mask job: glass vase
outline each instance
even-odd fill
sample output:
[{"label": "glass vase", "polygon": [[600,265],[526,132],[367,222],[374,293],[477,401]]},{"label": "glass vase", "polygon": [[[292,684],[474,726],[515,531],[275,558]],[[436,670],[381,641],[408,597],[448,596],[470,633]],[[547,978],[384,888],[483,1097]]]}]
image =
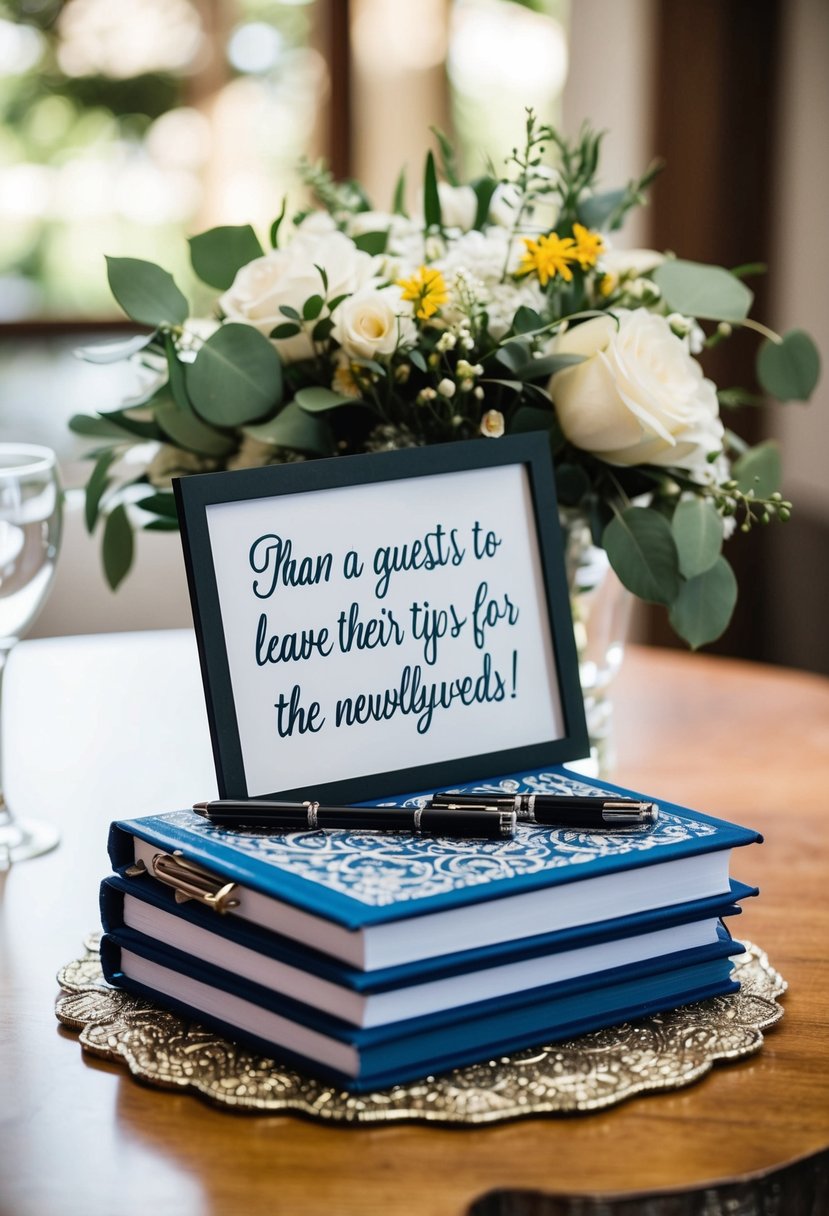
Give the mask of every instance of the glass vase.
[{"label": "glass vase", "polygon": [[612,684],[622,664],[633,598],[614,573],[604,549],[594,544],[588,520],[579,513],[561,511],[561,521],[564,533],[565,560],[581,682],[590,747],[590,758],[573,766],[590,776],[610,776],[615,765],[615,756]]}]

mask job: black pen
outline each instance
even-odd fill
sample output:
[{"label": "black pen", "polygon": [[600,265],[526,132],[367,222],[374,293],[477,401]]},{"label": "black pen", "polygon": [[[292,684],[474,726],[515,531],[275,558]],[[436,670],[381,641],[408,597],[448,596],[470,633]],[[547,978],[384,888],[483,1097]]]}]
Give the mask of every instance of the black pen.
[{"label": "black pen", "polygon": [[520,821],[552,826],[607,829],[637,828],[653,825],[658,817],[658,806],[654,802],[621,797],[587,796],[525,793],[509,795],[435,793],[431,800],[431,806],[452,809],[512,808]]},{"label": "black pen", "polygon": [[484,803],[479,797],[473,807],[448,807],[437,806],[418,808],[327,806],[314,801],[298,803],[251,799],[247,801],[220,800],[193,804],[193,810],[217,826],[236,828],[270,828],[275,832],[325,829],[368,830],[384,832],[406,831],[418,834],[459,838],[508,839],[514,835],[517,817],[515,810]]}]

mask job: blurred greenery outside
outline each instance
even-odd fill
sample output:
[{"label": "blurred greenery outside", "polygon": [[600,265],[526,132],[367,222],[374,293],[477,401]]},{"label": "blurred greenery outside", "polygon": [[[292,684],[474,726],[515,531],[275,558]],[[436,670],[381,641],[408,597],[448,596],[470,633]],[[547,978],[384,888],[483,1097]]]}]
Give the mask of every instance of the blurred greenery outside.
[{"label": "blurred greenery outside", "polygon": [[[290,214],[305,202],[295,167],[310,150],[329,85],[327,64],[314,45],[315,0],[0,0],[0,322],[119,317],[106,282],[104,254],[147,258],[171,271],[198,313],[209,309],[214,295],[196,282],[189,265],[186,236],[217,224],[253,223],[264,238],[287,193]],[[556,120],[566,71],[565,0],[453,0],[447,40],[450,115],[465,172],[480,172],[488,155],[499,172],[512,145],[520,139],[525,105],[533,105],[545,120]],[[398,6],[402,0],[363,0],[365,6]]]}]

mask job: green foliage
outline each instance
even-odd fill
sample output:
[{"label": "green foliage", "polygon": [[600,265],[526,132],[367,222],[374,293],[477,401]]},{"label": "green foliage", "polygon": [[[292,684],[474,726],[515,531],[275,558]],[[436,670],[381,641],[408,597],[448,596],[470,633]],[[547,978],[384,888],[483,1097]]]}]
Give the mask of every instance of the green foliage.
[{"label": "green foliage", "polygon": [[164,325],[181,326],[188,316],[189,308],[186,299],[176,285],[171,275],[153,263],[139,259],[106,257],[109,286],[113,295],[128,317],[140,324],[156,327]]},{"label": "green foliage", "polygon": [[121,442],[130,439],[130,432],[117,422],[105,416],[73,415],[70,419],[68,424],[71,431],[82,436],[106,439]]},{"label": "green foliage", "polygon": [[85,494],[85,522],[88,532],[92,533],[98,519],[101,499],[110,482],[109,471],[111,465],[118,455],[118,450],[113,447],[103,452],[98,456],[92,473],[87,484]]},{"label": "green foliage", "polygon": [[196,274],[202,281],[215,288],[226,291],[232,284],[238,271],[249,262],[263,256],[264,251],[251,225],[236,226],[220,226],[190,238],[189,243],[192,266]]},{"label": "green foliage", "polygon": [[237,444],[233,436],[209,425],[193,413],[181,410],[173,399],[168,397],[161,397],[156,406],[155,415],[159,425],[164,433],[171,442],[186,451],[207,457],[219,459],[229,456],[235,449]]},{"label": "green foliage", "polygon": [[424,219],[427,230],[433,228],[442,229],[442,214],[437,182],[437,177],[434,157],[431,151],[427,153],[424,174]]},{"label": "green foliage", "polygon": [[289,402],[273,419],[263,424],[245,427],[245,434],[261,442],[273,444],[274,448],[284,448],[318,456],[330,455],[334,448],[333,435],[326,420],[301,408],[294,402]]},{"label": "green foliage", "polygon": [[808,401],[812,394],[820,377],[820,356],[817,348],[810,336],[801,330],[791,330],[778,342],[768,340],[759,348],[756,369],[759,382],[765,390],[782,401]]},{"label": "green foliage", "polygon": [[296,404],[307,413],[323,413],[340,406],[355,404],[355,399],[319,386],[312,386],[298,391],[295,396]]},{"label": "green foliage", "polygon": [[373,256],[379,255],[385,252],[388,241],[388,230],[369,232],[358,235],[354,239],[354,243],[357,248]]},{"label": "green foliage", "polygon": [[670,525],[659,513],[643,507],[631,506],[616,515],[606,528],[603,535],[603,545],[613,568],[623,584],[639,598],[646,601],[669,605],[677,598],[680,588],[679,558]]},{"label": "green foliage", "polygon": [[200,417],[208,423],[222,427],[235,427],[263,418],[274,410],[282,399],[282,367],[280,359],[270,342],[251,326],[233,323],[218,329],[201,347],[194,362],[186,366],[185,376],[188,395]]},{"label": "green foliage", "polygon": [[174,497],[171,492],[163,493],[157,492],[142,498],[138,504],[142,510],[147,511],[159,516],[173,520],[177,519],[177,514]]},{"label": "green foliage", "polygon": [[678,556],[680,573],[687,579],[692,579],[710,569],[720,556],[723,539],[723,525],[721,516],[712,502],[700,497],[679,502],[674,512],[671,525]]},{"label": "green foliage", "polygon": [[782,479],[782,463],[779,445],[770,439],[750,449],[735,462],[731,469],[739,489],[744,493],[750,493],[759,498],[767,498],[774,492],[778,490]]},{"label": "green foliage", "polygon": [[676,599],[670,608],[669,617],[672,627],[694,650],[715,640],[725,631],[731,618],[737,598],[737,582],[732,568],[724,557],[719,556],[711,567],[684,582]]},{"label": "green foliage", "polygon": [[102,549],[103,566],[106,579],[111,589],[115,591],[130,569],[133,559],[134,541],[132,528],[125,504],[118,504],[107,516],[104,531]]},{"label": "green foliage", "polygon": [[[567,513],[583,515],[623,584],[639,598],[666,606],[674,629],[693,647],[704,645],[725,630],[736,600],[736,581],[722,553],[725,519],[733,519],[738,531],[790,517],[792,506],[780,493],[780,453],[773,442],[752,448],[726,430],[719,455],[701,449],[688,457],[684,434],[677,434],[678,467],[605,463],[602,443],[580,450],[564,431],[566,380],[555,376],[586,357],[556,352],[555,337],[598,315],[616,320],[621,309],[646,309],[663,319],[672,311],[689,319],[670,322],[675,334],[694,336],[706,321],[705,348],[726,340],[735,327],[753,328],[767,338],[756,357],[761,388],[783,400],[806,400],[816,385],[821,363],[813,341],[799,329],[779,338],[749,317],[753,296],[742,279],[763,269],[750,263],[732,270],[675,259],[605,277],[599,233],[614,230],[642,199],[660,165],[617,189],[598,189],[602,134],[586,126],[571,140],[527,112],[523,146],[513,150],[503,180],[493,166],[472,185],[480,247],[485,250],[495,190],[510,216],[490,246],[504,262],[483,274],[455,275],[458,231],[444,222],[439,179],[460,185],[452,144],[436,130],[438,154],[428,153],[423,171],[423,219],[403,225],[390,215],[355,219],[371,205],[357,182],[336,182],[324,164],[304,165],[303,178],[334,220],[327,227],[373,258],[378,296],[348,336],[337,324],[337,310],[348,299],[326,258],[326,235],[300,268],[291,260],[267,337],[252,324],[225,321],[205,341],[187,320],[187,302],[170,275],[153,263],[124,258],[108,259],[111,290],[128,316],[151,332],[78,352],[95,364],[129,359],[143,368],[148,388],[122,409],[72,418],[71,429],[98,441],[86,496],[85,522],[91,531],[103,517],[104,567],[111,587],[123,580],[133,555],[133,525],[152,532],[176,528],[175,502],[164,484],[169,475],[404,446],[497,434],[546,431],[555,465],[558,502]],[[222,292],[263,250],[251,225],[216,228],[190,239],[192,266],[203,281]],[[637,410],[636,359],[621,386],[606,360],[608,404],[608,427],[615,427],[619,409]],[[136,481],[124,482],[123,454],[148,439],[164,445]],[[766,401],[738,386],[718,391],[722,406]],[[395,333],[389,327],[390,286],[399,276],[411,305],[393,305]],[[392,204],[395,216],[405,215],[405,174],[400,172]],[[272,247],[284,236],[285,203],[269,232]],[[523,248],[528,252],[521,265],[500,250]],[[596,391],[589,405],[601,425],[602,403]],[[711,427],[710,447],[720,448],[719,430]],[[644,453],[652,433],[641,419]]]},{"label": "green foliage", "polygon": [[754,295],[741,281],[724,268],[675,259],[668,259],[654,270],[653,277],[670,310],[692,317],[735,323],[744,321],[751,307]]}]

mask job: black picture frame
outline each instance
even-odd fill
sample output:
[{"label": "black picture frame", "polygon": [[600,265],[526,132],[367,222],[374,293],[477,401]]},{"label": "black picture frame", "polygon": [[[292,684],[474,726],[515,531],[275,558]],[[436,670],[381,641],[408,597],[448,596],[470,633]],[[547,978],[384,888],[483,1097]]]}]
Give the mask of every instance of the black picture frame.
[{"label": "black picture frame", "polygon": [[[483,439],[370,454],[328,458],[238,471],[200,474],[173,480],[219,792],[222,798],[296,798],[308,796],[331,802],[365,802],[409,791],[420,791],[473,782],[577,759],[590,754],[579,676],[549,440],[545,431],[487,440]],[[208,521],[210,505],[294,495],[301,507],[301,496],[323,490],[382,483],[519,463],[527,470],[547,610],[546,617],[557,676],[564,729],[562,736],[538,743],[390,770],[317,784],[311,772],[307,783],[277,790],[248,790]]]}]

